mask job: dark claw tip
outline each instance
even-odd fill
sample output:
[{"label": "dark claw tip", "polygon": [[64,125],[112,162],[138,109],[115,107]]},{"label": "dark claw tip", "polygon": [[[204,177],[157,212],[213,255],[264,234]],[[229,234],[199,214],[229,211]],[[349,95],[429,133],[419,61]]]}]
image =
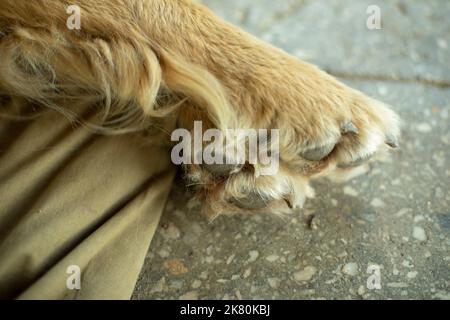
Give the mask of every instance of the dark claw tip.
[{"label": "dark claw tip", "polygon": [[327,145],[304,151],[300,153],[300,156],[307,160],[312,161],[319,161],[321,160],[330,154],[334,148],[334,144],[331,144]]},{"label": "dark claw tip", "polygon": [[257,210],[262,209],[266,207],[268,202],[268,199],[263,198],[259,193],[255,192],[250,192],[248,195],[243,198],[236,198],[234,197],[228,200],[228,202],[236,206],[241,209],[250,210]]},{"label": "dark claw tip", "polygon": [[[233,159],[230,158],[223,154],[219,154],[218,156],[223,161],[220,163],[216,163],[208,164],[204,163],[200,166],[207,171],[215,177],[220,178],[228,176],[241,170],[243,166],[242,164],[233,163]],[[212,156],[216,156],[214,152]]]},{"label": "dark claw tip", "polygon": [[385,143],[392,148],[397,148],[399,145],[398,140],[395,136],[391,134],[387,134],[386,137]]},{"label": "dark claw tip", "polygon": [[290,197],[284,197],[283,199],[287,205],[290,209],[293,209],[293,205],[291,200]]},{"label": "dark claw tip", "polygon": [[225,177],[230,175],[235,172],[239,171],[242,167],[240,165],[228,164],[202,164],[202,168],[203,168],[215,177]]},{"label": "dark claw tip", "polygon": [[359,132],[358,128],[355,126],[353,122],[350,121],[342,125],[341,129],[342,133],[351,133],[358,134]]}]

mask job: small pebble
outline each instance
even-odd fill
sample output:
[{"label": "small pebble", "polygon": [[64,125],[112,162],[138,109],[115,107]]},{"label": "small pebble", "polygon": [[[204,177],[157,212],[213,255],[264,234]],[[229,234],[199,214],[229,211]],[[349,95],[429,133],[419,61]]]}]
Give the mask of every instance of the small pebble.
[{"label": "small pebble", "polygon": [[416,239],[421,242],[425,242],[427,239],[427,237],[425,231],[422,227],[416,226],[414,226],[412,236]]},{"label": "small pebble", "polygon": [[181,234],[181,233],[179,229],[175,224],[171,223],[169,223],[166,228],[162,228],[162,230],[163,236],[164,236],[169,239],[175,240],[180,238]]},{"label": "small pebble", "polygon": [[381,199],[375,198],[370,202],[371,206],[378,208],[384,207],[385,205],[385,204]]},{"label": "small pebble", "polygon": [[403,208],[399,210],[395,215],[397,217],[401,217],[410,211],[410,209],[408,208]]},{"label": "small pebble", "polygon": [[201,287],[202,282],[199,280],[194,280],[191,286],[193,289],[197,289]]},{"label": "small pebble", "polygon": [[432,127],[427,123],[421,123],[416,126],[416,130],[420,132],[421,133],[428,133],[432,131]]},{"label": "small pebble", "polygon": [[352,262],[345,264],[342,269],[342,271],[343,273],[351,276],[355,276],[358,272],[358,265],[356,263]]},{"label": "small pebble", "polygon": [[235,256],[233,253],[230,257],[229,256],[226,262],[227,266],[228,265],[234,260]]},{"label": "small pebble", "polygon": [[411,271],[407,273],[407,278],[412,279],[416,277],[418,273],[417,271]]},{"label": "small pebble", "polygon": [[268,280],[269,286],[273,289],[277,289],[279,286],[280,280],[277,278],[268,278]]},{"label": "small pebble", "polygon": [[311,279],[313,277],[317,270],[316,269],[314,266],[307,266],[301,271],[295,273],[294,275],[294,279],[297,281],[307,281]]},{"label": "small pebble", "polygon": [[188,292],[183,295],[179,297],[179,300],[198,300],[198,292],[196,291],[190,291]]},{"label": "small pebble", "polygon": [[166,249],[162,249],[158,251],[158,255],[162,258],[166,258],[169,257],[170,253]]},{"label": "small pebble", "polygon": [[166,283],[165,277],[163,277],[158,281],[156,283],[151,290],[151,293],[159,293],[163,291]]},{"label": "small pebble", "polygon": [[345,186],[343,189],[344,194],[355,197],[359,195],[358,191],[353,188],[349,186]]},{"label": "small pebble", "polygon": [[245,279],[249,277],[251,273],[251,268],[249,268],[245,270],[243,274],[243,278]]},{"label": "small pebble", "polygon": [[363,296],[365,293],[365,289],[363,285],[362,285],[358,288],[357,292],[359,296]]},{"label": "small pebble", "polygon": [[193,233],[193,234],[197,235],[201,235],[203,232],[202,228],[200,224],[196,222],[192,222],[190,226]]},{"label": "small pebble", "polygon": [[249,259],[246,261],[250,262],[253,262],[257,260],[259,256],[259,252],[255,250],[253,250],[249,252]]},{"label": "small pebble", "polygon": [[448,44],[446,40],[441,38],[439,38],[437,39],[437,43],[439,47],[439,48],[444,49],[444,50],[448,48]]},{"label": "small pebble", "polygon": [[266,260],[270,262],[274,262],[278,260],[279,258],[279,256],[277,255],[270,255],[266,257]]},{"label": "small pebble", "polygon": [[402,261],[402,266],[409,268],[413,268],[414,266],[411,262],[405,259],[405,260]]},{"label": "small pebble", "polygon": [[177,259],[173,259],[171,260],[166,260],[163,264],[164,268],[166,268],[169,273],[176,276],[184,274],[188,272],[188,270],[182,261],[183,260]]}]

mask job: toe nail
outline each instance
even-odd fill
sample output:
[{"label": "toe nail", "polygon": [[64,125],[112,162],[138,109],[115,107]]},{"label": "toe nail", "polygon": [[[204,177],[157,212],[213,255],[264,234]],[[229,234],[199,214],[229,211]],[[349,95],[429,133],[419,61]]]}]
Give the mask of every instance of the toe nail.
[{"label": "toe nail", "polygon": [[290,209],[293,209],[293,205],[291,200],[290,197],[291,196],[287,196],[283,198],[283,199],[287,205]]},{"label": "toe nail", "polygon": [[317,161],[321,160],[330,154],[331,152],[334,148],[334,144],[331,144],[327,145],[308,150],[304,151],[299,154],[305,159],[311,161]]},{"label": "toe nail", "polygon": [[395,136],[391,134],[387,134],[386,137],[385,143],[392,148],[397,148],[399,145],[398,140]]},{"label": "toe nail", "polygon": [[242,169],[243,165],[235,162],[235,161],[224,154],[217,154],[213,153],[212,156],[215,157],[216,162],[210,163],[204,163],[200,166],[207,171],[215,177],[219,178],[220,177],[225,177],[237,172]]},{"label": "toe nail", "polygon": [[268,200],[262,197],[259,193],[255,192],[251,192],[246,196],[242,198],[238,198],[234,197],[229,200],[230,203],[242,209],[251,210],[256,210],[264,208],[267,206]]},{"label": "toe nail", "polygon": [[203,168],[210,173],[215,177],[224,177],[236,172],[240,170],[241,167],[237,165],[233,164],[202,164],[202,168]]},{"label": "toe nail", "polygon": [[355,126],[353,122],[349,121],[350,122],[345,123],[341,128],[342,133],[351,133],[358,134],[359,132],[358,128]]}]

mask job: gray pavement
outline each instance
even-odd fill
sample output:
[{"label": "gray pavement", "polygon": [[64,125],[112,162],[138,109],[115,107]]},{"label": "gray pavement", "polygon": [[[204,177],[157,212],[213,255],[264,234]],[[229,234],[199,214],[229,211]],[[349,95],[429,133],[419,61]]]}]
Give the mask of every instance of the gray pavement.
[{"label": "gray pavement", "polygon": [[[317,198],[307,202],[303,212],[284,219],[271,215],[220,217],[210,223],[199,212],[199,204],[192,200],[181,180],[175,185],[134,293],[135,299],[350,299],[450,299],[450,48],[450,1],[379,0],[361,1],[314,0],[259,1],[239,0],[208,0],[203,2],[218,14],[258,36],[337,75],[350,85],[393,106],[404,121],[401,147],[387,162],[374,164],[370,173],[343,185],[316,183]],[[373,4],[380,5],[383,29],[370,31],[366,27],[366,7]],[[379,270],[379,282],[367,281],[375,279]],[[378,290],[369,284],[379,283]]]}]

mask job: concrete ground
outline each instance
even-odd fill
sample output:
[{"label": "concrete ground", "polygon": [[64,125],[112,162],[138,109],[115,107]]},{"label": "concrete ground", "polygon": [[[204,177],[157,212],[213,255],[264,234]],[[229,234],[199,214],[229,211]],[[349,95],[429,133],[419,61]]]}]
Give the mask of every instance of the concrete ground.
[{"label": "concrete ground", "polygon": [[[301,213],[285,219],[270,215],[222,217],[209,223],[199,212],[197,202],[191,201],[181,180],[174,188],[135,291],[134,299],[258,299],[450,299],[450,117],[450,2],[446,0],[419,1],[405,0],[287,0],[283,1],[261,0],[203,0],[216,13],[256,35],[340,77],[346,83],[393,106],[404,121],[401,147],[388,162],[374,164],[371,172],[344,185],[316,184],[317,198],[308,202]],[[366,29],[368,5],[378,5],[381,9],[382,30]],[[306,215],[315,215],[310,224]]]}]

